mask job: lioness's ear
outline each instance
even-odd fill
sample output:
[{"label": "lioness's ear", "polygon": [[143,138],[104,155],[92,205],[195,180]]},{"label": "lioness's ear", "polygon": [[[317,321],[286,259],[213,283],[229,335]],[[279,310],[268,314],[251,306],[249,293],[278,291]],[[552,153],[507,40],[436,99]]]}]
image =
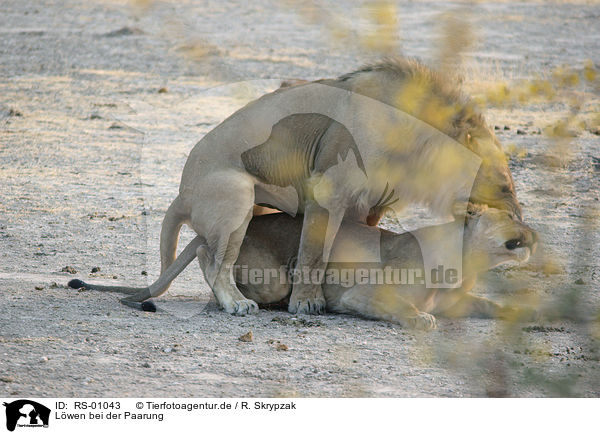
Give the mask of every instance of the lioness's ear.
[{"label": "lioness's ear", "polygon": [[469,202],[467,206],[467,214],[471,217],[478,217],[480,216],[487,210],[488,206],[483,204],[476,204]]},{"label": "lioness's ear", "polygon": [[454,202],[452,209],[452,214],[456,220],[465,219],[465,223],[467,223],[469,219],[475,218],[481,216],[481,214],[487,210],[487,205],[477,204],[470,202],[465,203],[463,202]]}]

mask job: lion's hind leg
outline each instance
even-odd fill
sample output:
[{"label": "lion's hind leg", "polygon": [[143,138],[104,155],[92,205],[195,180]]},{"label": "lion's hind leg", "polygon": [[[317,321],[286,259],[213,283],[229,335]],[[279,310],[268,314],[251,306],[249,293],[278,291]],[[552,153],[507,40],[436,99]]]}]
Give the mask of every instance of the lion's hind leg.
[{"label": "lion's hind leg", "polygon": [[414,305],[401,296],[398,290],[391,286],[379,286],[375,287],[359,285],[349,289],[340,297],[339,304],[343,311],[354,313],[374,319],[383,320],[399,324],[406,327],[422,330],[431,330],[436,328],[436,321],[434,316],[418,310]]},{"label": "lion's hind leg", "polygon": [[199,246],[196,252],[205,278],[220,305],[226,312],[239,315],[257,312],[259,307],[255,302],[244,297],[235,284],[233,276],[233,266],[238,257],[242,243],[249,223],[252,217],[252,211],[254,203],[254,183],[246,177],[233,173],[223,173],[211,175],[210,187],[203,190],[200,197],[196,197],[196,201],[191,218],[191,224],[195,231],[206,240],[206,244]]}]

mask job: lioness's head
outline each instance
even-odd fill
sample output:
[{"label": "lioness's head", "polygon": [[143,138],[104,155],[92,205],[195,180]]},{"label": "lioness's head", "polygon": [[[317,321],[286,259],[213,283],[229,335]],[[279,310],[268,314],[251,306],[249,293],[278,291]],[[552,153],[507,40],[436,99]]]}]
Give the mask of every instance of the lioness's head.
[{"label": "lioness's head", "polygon": [[463,247],[464,255],[464,266],[472,272],[477,272],[487,270],[508,262],[525,263],[535,250],[538,238],[536,233],[514,216],[512,212],[479,205],[469,205],[465,222],[464,243]]}]

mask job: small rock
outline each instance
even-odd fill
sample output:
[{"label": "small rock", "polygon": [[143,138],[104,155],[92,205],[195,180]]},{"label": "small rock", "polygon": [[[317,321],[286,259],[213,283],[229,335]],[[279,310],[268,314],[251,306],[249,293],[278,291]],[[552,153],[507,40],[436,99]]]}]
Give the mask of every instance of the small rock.
[{"label": "small rock", "polygon": [[140,29],[133,27],[127,27],[127,26],[104,34],[103,36],[108,37],[119,37],[124,36],[141,35],[145,33]]},{"label": "small rock", "polygon": [[239,340],[243,342],[252,342],[253,340],[253,335],[252,331],[250,331],[245,334],[240,336],[238,339]]},{"label": "small rock", "polygon": [[66,266],[62,268],[61,272],[66,272],[70,274],[77,274],[77,271],[71,266]]},{"label": "small rock", "polygon": [[147,271],[143,270],[141,271],[141,275],[146,276],[148,275]]},{"label": "small rock", "polygon": [[505,125],[503,129],[506,130],[510,130],[510,127]]},{"label": "small rock", "polygon": [[268,344],[274,346],[276,350],[281,351],[286,351],[290,348],[287,345],[282,343],[278,340],[272,339],[270,339],[265,342]]},{"label": "small rock", "polygon": [[518,129],[517,132],[518,135],[524,135],[527,133],[524,130]]},{"label": "small rock", "polygon": [[95,120],[102,119],[102,117],[97,113],[93,113],[89,115],[88,119],[91,120]]},{"label": "small rock", "polygon": [[167,93],[168,91],[166,87],[160,87],[162,88],[158,89],[158,93]]},{"label": "small rock", "polygon": [[45,288],[42,286],[35,286],[35,289],[39,291],[43,290]]},{"label": "small rock", "polygon": [[145,363],[141,364],[141,367],[146,368],[151,368],[151,365],[147,362],[143,362]]},{"label": "small rock", "polygon": [[14,382],[14,378],[10,377],[6,376],[8,377],[0,377],[0,382],[8,383],[12,383]]},{"label": "small rock", "polygon": [[290,326],[299,327],[307,327],[320,326],[323,324],[317,320],[313,321],[309,321],[302,318],[298,318],[294,317],[290,318],[284,317],[276,317],[272,319],[272,322],[277,322],[281,324]]},{"label": "small rock", "polygon": [[7,115],[17,117],[22,117],[23,115],[23,113],[18,110],[11,108],[10,108]]},{"label": "small rock", "polygon": [[500,130],[500,127],[496,125],[495,127],[494,125],[494,130]]},{"label": "small rock", "polygon": [[39,359],[41,360],[39,361],[43,363],[48,362],[49,359],[47,358],[49,357],[43,356]]},{"label": "small rock", "polygon": [[111,124],[108,128],[109,129],[123,129],[123,126],[116,123]]},{"label": "small rock", "polygon": [[585,282],[582,278],[578,278],[580,279],[577,279],[574,283],[578,285],[582,285],[586,283]]},{"label": "small rock", "polygon": [[99,267],[94,267],[91,269],[91,273],[96,273],[101,271],[101,268]]},{"label": "small rock", "polygon": [[166,348],[163,348],[163,352],[168,353],[170,353],[174,351],[173,348],[168,347],[164,347]]},{"label": "small rock", "polygon": [[52,282],[50,286],[51,289],[55,289],[59,287],[59,286],[56,282]]}]

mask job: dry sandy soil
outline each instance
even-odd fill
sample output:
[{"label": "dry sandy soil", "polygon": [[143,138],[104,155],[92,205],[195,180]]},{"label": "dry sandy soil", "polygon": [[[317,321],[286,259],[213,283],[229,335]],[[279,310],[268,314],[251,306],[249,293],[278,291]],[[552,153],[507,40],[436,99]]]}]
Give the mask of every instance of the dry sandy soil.
[{"label": "dry sandy soil", "polygon": [[[250,98],[277,86],[282,77],[320,78],[343,74],[378,56],[352,43],[336,43],[326,11],[360,34],[366,11],[346,1],[323,3],[322,9],[301,11],[285,2],[259,0],[246,7],[222,0],[131,5],[110,1],[54,1],[2,0],[0,8],[0,396],[451,396],[600,396],[600,372],[597,322],[589,321],[598,311],[600,276],[598,221],[600,139],[584,127],[559,154],[552,139],[536,133],[568,113],[569,106],[561,102],[489,109],[486,116],[505,146],[519,156],[510,161],[527,222],[540,232],[544,245],[530,266],[490,271],[476,290],[498,300],[537,301],[555,313],[553,318],[526,325],[484,320],[440,320],[436,332],[419,333],[390,324],[337,315],[296,318],[286,312],[262,311],[256,316],[234,317],[217,310],[196,263],[189,267],[157,305],[163,310],[154,314],[134,311],[119,304],[117,295],[73,291],[64,286],[70,278],[144,285],[156,277],[159,266],[157,236],[163,214],[175,194],[187,152],[204,134]],[[515,80],[546,74],[564,62],[581,71],[586,58],[600,64],[599,4],[566,3],[450,3],[398,1],[397,8],[403,53],[431,60],[436,53],[435,28],[442,13],[457,9],[470,20],[479,43],[467,54],[467,87],[498,79]],[[576,91],[582,117],[599,112],[598,90],[583,84]],[[252,330],[254,342],[242,342],[237,338]],[[398,229],[398,222],[390,217],[383,224]],[[66,265],[75,268],[77,275],[60,272]]]}]

